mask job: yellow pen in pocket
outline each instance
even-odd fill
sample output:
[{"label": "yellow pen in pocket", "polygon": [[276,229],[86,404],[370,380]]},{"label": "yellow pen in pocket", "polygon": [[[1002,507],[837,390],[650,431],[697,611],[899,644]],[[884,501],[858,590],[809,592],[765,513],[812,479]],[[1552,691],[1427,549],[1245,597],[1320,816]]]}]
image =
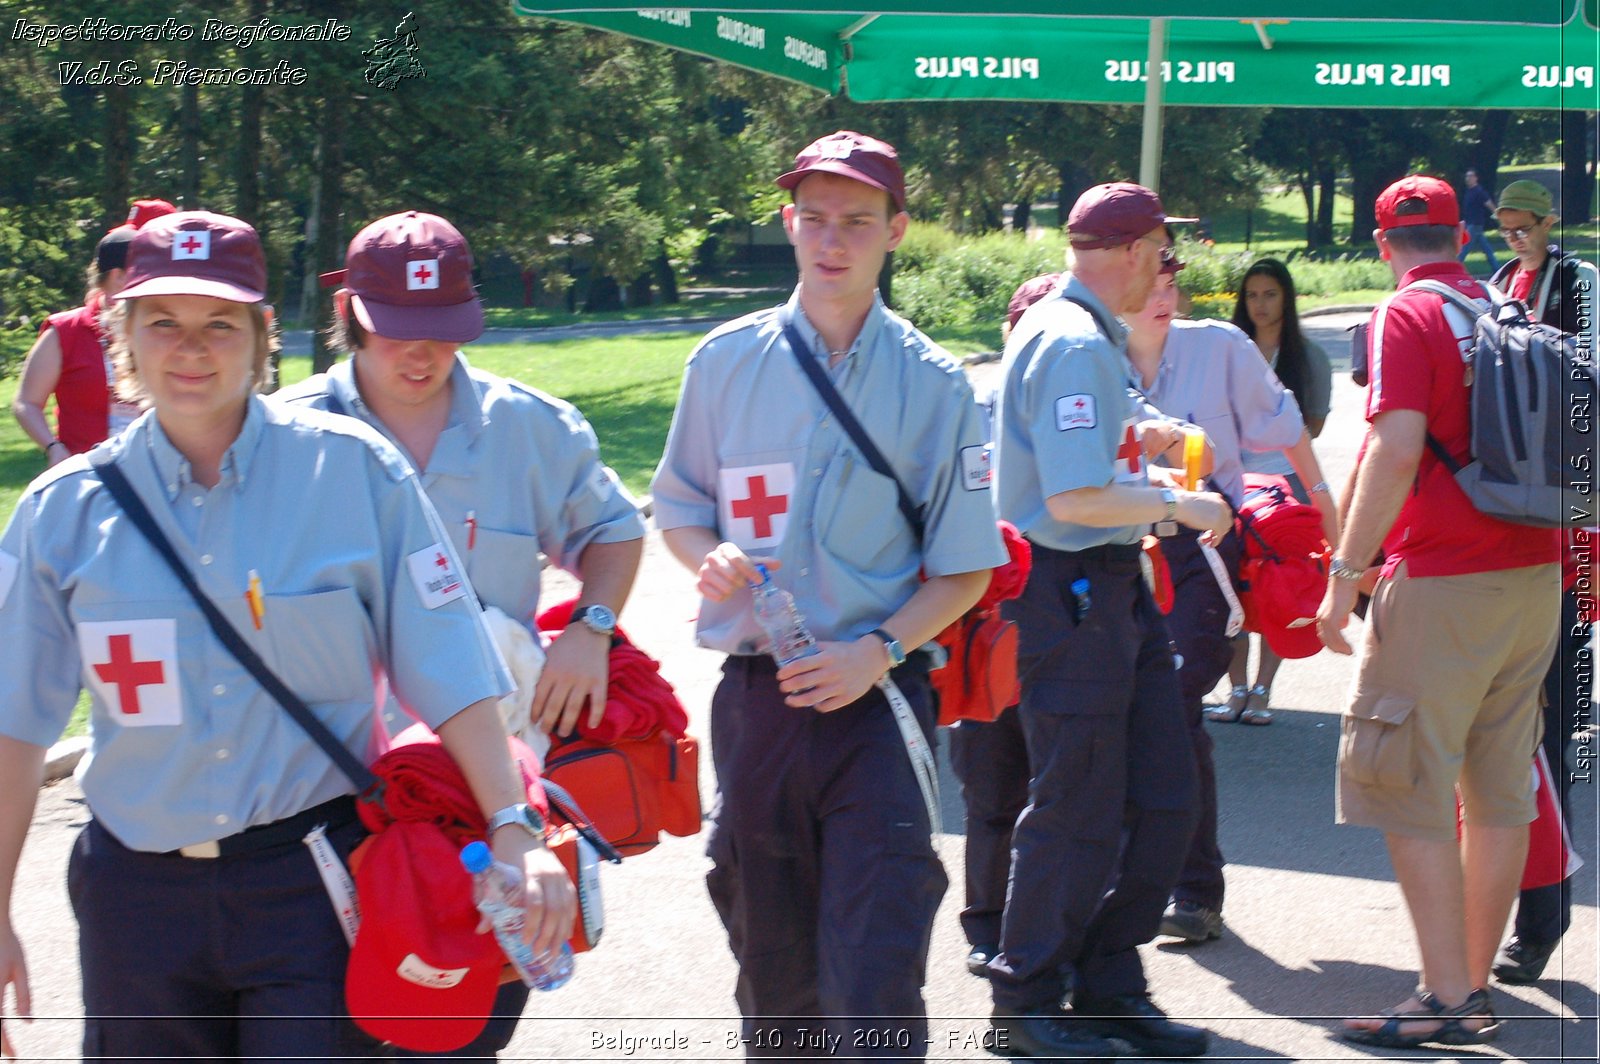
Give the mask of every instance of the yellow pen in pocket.
[{"label": "yellow pen in pocket", "polygon": [[250,610],[254,626],[257,631],[262,631],[265,613],[264,595],[262,591],[262,585],[258,572],[252,569],[248,575],[248,589],[245,596]]}]

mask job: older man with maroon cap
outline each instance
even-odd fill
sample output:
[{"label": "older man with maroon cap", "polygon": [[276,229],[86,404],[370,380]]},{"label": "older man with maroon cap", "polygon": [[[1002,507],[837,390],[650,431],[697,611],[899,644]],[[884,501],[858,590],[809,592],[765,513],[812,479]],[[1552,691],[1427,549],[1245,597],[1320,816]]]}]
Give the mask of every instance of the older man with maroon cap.
[{"label": "older man with maroon cap", "polygon": [[1386,559],[1371,604],[1339,754],[1338,820],[1382,830],[1417,934],[1422,963],[1420,985],[1409,999],[1384,1015],[1347,1020],[1339,1032],[1350,1041],[1387,1048],[1481,1043],[1494,1037],[1499,1027],[1486,988],[1494,955],[1520,881],[1534,807],[1528,763],[1539,741],[1541,681],[1555,645],[1559,598],[1561,531],[1507,523],[1477,511],[1435,449],[1465,465],[1470,451],[1470,382],[1461,353],[1471,342],[1473,324],[1427,285],[1446,286],[1476,300],[1486,295],[1455,258],[1465,236],[1453,190],[1439,179],[1414,174],[1391,185],[1377,198],[1375,241],[1401,287],[1374,312],[1370,332],[1369,430],[1352,484],[1348,518],[1318,620],[1318,632],[1330,650],[1352,653],[1343,633],[1368,561],[1383,552]]},{"label": "older man with maroon cap", "polygon": [[1151,1000],[1136,947],[1153,938],[1194,832],[1199,806],[1194,748],[1187,731],[1168,630],[1140,571],[1140,540],[1156,521],[1174,521],[1218,538],[1232,528],[1231,511],[1215,493],[1187,491],[1146,463],[1147,450],[1165,450],[1176,435],[1128,384],[1127,328],[1117,316],[1141,310],[1164,265],[1175,268],[1160,198],[1136,183],[1110,183],[1088,189],[1071,209],[1068,228],[1074,263],[1064,281],[1023,315],[1007,341],[996,437],[996,488],[999,513],[1033,542],[1033,567],[1026,589],[1005,610],[1020,628],[1019,669],[1025,678],[1019,708],[1033,774],[1029,803],[1016,823],[1009,890],[997,955],[989,965],[995,1003],[992,1025],[1015,1054],[1046,1058],[1112,1056],[1121,1042],[1139,1055],[1192,1056],[1206,1051],[1207,1032],[1169,1020]]},{"label": "older man with maroon cap", "polygon": [[[777,183],[794,194],[782,217],[799,266],[800,284],[786,306],[749,315],[713,331],[692,354],[654,489],[656,520],[670,549],[699,579],[698,642],[729,654],[712,706],[712,746],[720,794],[709,849],[714,865],[707,882],[740,968],[737,991],[749,1056],[886,1056],[921,1059],[928,1045],[922,987],[932,922],[947,881],[929,836],[937,813],[937,779],[930,756],[935,718],[923,646],[978,599],[1004,555],[990,506],[982,416],[958,364],[878,299],[878,272],[906,229],[904,177],[891,145],[844,130],[812,143]],[[780,666],[753,612],[749,587],[764,580],[758,563],[792,594],[819,650]],[[823,388],[860,423],[871,450],[855,444],[824,398]],[[897,505],[897,481],[919,526]],[[880,451],[888,468],[876,473],[872,450]]]}]

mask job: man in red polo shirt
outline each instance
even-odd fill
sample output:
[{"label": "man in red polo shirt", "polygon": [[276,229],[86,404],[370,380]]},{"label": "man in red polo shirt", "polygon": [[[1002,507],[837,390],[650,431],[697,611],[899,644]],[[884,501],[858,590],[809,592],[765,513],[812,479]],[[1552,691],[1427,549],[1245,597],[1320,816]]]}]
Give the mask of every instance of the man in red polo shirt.
[{"label": "man in red polo shirt", "polygon": [[[1347,1020],[1339,1031],[1348,1040],[1389,1048],[1488,1042],[1499,1027],[1486,990],[1492,960],[1519,884],[1535,808],[1527,766],[1540,737],[1539,687],[1556,638],[1561,532],[1502,522],[1478,511],[1425,443],[1430,434],[1464,465],[1470,452],[1469,387],[1462,352],[1470,351],[1471,324],[1437,294],[1406,287],[1421,279],[1436,279],[1480,300],[1486,293],[1455,260],[1465,236],[1454,192],[1434,177],[1409,176],[1388,187],[1377,200],[1375,240],[1401,287],[1374,312],[1370,331],[1369,429],[1357,467],[1347,521],[1318,620],[1318,632],[1330,650],[1350,654],[1343,630],[1365,571],[1356,567],[1382,550],[1387,557],[1372,601],[1339,753],[1338,819],[1382,829],[1418,938],[1423,968],[1415,996],[1386,1014]],[[1454,791],[1460,786],[1464,822],[1458,842]]]}]

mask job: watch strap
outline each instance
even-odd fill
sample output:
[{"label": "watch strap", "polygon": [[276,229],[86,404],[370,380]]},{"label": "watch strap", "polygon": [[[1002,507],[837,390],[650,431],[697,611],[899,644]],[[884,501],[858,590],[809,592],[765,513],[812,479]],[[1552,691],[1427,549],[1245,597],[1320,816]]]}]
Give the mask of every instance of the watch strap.
[{"label": "watch strap", "polygon": [[902,644],[884,629],[880,627],[873,630],[870,634],[878,638],[884,643],[889,655],[892,667],[897,667],[904,664],[907,656]]}]

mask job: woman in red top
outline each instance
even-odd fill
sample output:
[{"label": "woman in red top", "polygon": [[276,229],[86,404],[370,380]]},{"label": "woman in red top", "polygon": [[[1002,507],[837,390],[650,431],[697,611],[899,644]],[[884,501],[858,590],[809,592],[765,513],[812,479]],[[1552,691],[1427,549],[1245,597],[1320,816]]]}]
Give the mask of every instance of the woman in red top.
[{"label": "woman in red top", "polygon": [[[11,410],[22,429],[44,452],[51,467],[73,454],[80,453],[121,430],[139,414],[138,407],[115,398],[99,316],[104,301],[121,290],[127,249],[136,231],[147,221],[176,209],[164,200],[141,200],[134,203],[127,224],[112,229],[100,241],[87,277],[89,289],[82,307],[49,316],[26,359]],[[56,429],[52,431],[44,409],[53,393],[56,405]]]}]

